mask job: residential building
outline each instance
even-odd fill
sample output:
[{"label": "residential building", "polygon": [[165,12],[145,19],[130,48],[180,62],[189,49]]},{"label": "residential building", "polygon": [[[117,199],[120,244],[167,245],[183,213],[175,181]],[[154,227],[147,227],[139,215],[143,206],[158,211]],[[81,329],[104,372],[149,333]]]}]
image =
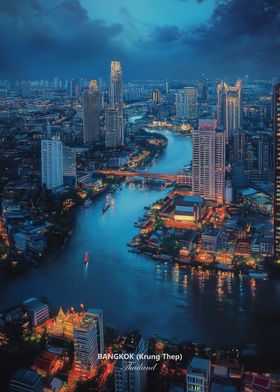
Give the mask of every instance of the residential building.
[{"label": "residential building", "polygon": [[211,366],[211,362],[209,359],[205,359],[197,357],[194,357],[189,363],[187,368],[186,379],[186,392],[208,392],[210,388]]},{"label": "residential building", "polygon": [[176,116],[177,120],[182,121],[186,121],[195,120],[197,117],[197,91],[195,88],[191,87],[185,87],[184,89],[177,92],[176,95]]},{"label": "residential building", "polygon": [[274,143],[275,147],[274,160],[275,158],[274,171],[274,232],[274,254],[276,262],[280,264],[280,83],[275,86],[274,91],[274,134],[275,141]]},{"label": "residential building", "polygon": [[71,149],[70,147],[64,146],[63,147],[63,177],[64,185],[76,188],[77,184],[77,179],[76,160],[76,153],[75,149]]},{"label": "residential building", "polygon": [[116,364],[115,369],[114,378],[115,376],[115,392],[144,392],[146,386],[147,380],[147,371],[143,369],[144,370],[133,370],[136,368],[141,367],[141,366],[145,368],[147,365],[147,359],[138,359],[138,355],[146,355],[148,352],[148,344],[139,334],[133,334],[126,338],[123,349],[123,353],[134,354],[133,359],[119,359]]},{"label": "residential building", "polygon": [[192,158],[193,168],[192,189],[194,195],[201,196],[206,200],[213,201],[220,203],[224,203],[225,183],[225,143],[224,132],[217,128],[217,120],[209,119],[205,120],[199,120],[199,125],[198,129],[193,131],[192,137],[193,143],[193,154]]}]

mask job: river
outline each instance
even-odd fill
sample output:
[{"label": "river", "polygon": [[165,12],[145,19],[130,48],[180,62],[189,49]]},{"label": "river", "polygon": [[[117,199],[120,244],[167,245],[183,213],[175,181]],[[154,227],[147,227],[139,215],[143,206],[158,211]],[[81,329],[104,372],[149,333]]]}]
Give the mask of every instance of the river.
[{"label": "river", "polygon": [[[115,205],[102,214],[104,198],[100,197],[89,209],[79,208],[76,215],[75,227],[73,235],[62,252],[45,261],[39,268],[2,285],[0,292],[2,307],[19,302],[30,296],[45,295],[57,310],[59,305],[65,308],[72,306],[77,307],[82,303],[87,307],[98,307],[104,310],[104,324],[126,330],[138,329],[146,338],[157,334],[164,337],[203,343],[208,345],[223,344],[240,344],[253,341],[269,343],[269,339],[276,339],[276,335],[270,336],[271,322],[265,323],[266,329],[263,329],[263,314],[276,311],[280,305],[280,281],[255,281],[247,278],[239,279],[224,273],[195,272],[152,260],[148,256],[129,253],[126,245],[138,231],[134,224],[145,212],[144,206],[149,205],[166,194],[169,190],[151,189],[144,189],[139,186],[131,184],[114,193]],[[191,139],[178,136],[169,131],[161,132],[168,137],[168,146],[165,151],[148,170],[152,172],[173,173],[191,161]],[[83,263],[83,254],[86,249],[90,251],[90,262],[86,268]]]}]

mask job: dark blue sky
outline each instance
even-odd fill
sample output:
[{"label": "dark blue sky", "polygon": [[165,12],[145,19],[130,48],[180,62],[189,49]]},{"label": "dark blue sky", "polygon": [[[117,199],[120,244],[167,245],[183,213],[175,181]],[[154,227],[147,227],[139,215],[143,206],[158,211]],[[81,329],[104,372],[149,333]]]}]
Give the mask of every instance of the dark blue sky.
[{"label": "dark blue sky", "polygon": [[238,77],[248,73],[251,77],[266,78],[280,74],[280,0],[0,0],[0,79],[9,78],[52,78],[57,75],[61,77],[77,77],[84,76],[89,78],[106,77],[109,72],[109,64],[111,60],[121,60],[125,78],[176,78],[185,79],[198,78],[201,72],[205,72],[211,77]]}]

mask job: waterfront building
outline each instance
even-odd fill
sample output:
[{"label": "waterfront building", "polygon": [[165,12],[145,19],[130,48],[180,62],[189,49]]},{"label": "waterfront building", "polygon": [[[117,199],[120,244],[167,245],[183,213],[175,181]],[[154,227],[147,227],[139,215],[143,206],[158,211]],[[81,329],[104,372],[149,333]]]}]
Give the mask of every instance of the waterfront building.
[{"label": "waterfront building", "polygon": [[96,320],[97,332],[98,349],[98,353],[103,354],[104,352],[104,334],[103,315],[103,310],[99,309],[89,309],[88,308],[87,313],[95,317]]},{"label": "waterfront building", "polygon": [[37,298],[35,298],[31,297],[23,302],[23,306],[27,311],[30,320],[33,326],[37,326],[42,324],[49,319],[49,308],[48,304],[40,302]]},{"label": "waterfront building", "polygon": [[31,370],[19,369],[15,374],[11,380],[9,386],[9,392],[43,392],[44,389],[43,384],[43,378],[38,374],[34,371]]},{"label": "waterfront building", "polygon": [[224,132],[217,128],[217,120],[209,119],[199,120],[199,126],[197,130],[193,130],[192,138],[193,142],[193,149],[192,160],[193,168],[192,189],[194,195],[201,196],[206,200],[215,201],[222,204],[224,200],[225,184],[225,141]]},{"label": "waterfront building", "polygon": [[116,148],[124,145],[124,124],[123,109],[120,107],[116,108],[107,108],[105,112],[105,148]]},{"label": "waterfront building", "polygon": [[100,125],[100,99],[98,85],[96,80],[91,80],[87,89],[83,96],[83,143],[85,144],[100,141],[101,136]]},{"label": "waterfront building", "polygon": [[[126,338],[123,348],[123,354],[134,354],[132,359],[119,359],[116,364],[115,369],[114,375],[115,381],[115,392],[144,392],[147,382],[147,372],[144,367],[147,367],[147,359],[138,359],[138,355],[147,355],[148,351],[148,345],[146,341],[138,334],[133,334]],[[135,370],[139,367],[143,367],[143,370]]]},{"label": "waterfront building", "polygon": [[75,326],[74,331],[74,356],[75,370],[86,376],[92,374],[98,363],[98,342],[97,321],[95,315],[89,313],[85,313],[81,322],[79,325]]},{"label": "waterfront building", "polygon": [[195,120],[197,117],[197,91],[195,88],[191,87],[185,87],[184,89],[177,92],[176,95],[176,116],[177,120],[182,121],[186,121]]},{"label": "waterfront building", "polygon": [[280,263],[280,83],[274,87],[274,136],[275,140],[274,143],[275,147],[274,158],[275,162],[274,167],[274,256],[277,263]]},{"label": "waterfront building", "polygon": [[69,147],[65,146],[63,146],[63,181],[65,186],[68,186],[76,188],[77,184],[77,179],[76,160],[76,151],[73,149]]},{"label": "waterfront building", "polygon": [[242,129],[242,81],[238,80],[235,85],[236,86],[231,86],[224,82],[221,82],[217,87],[217,118],[219,126],[224,128],[226,132],[226,143],[229,143],[233,137],[236,128]]},{"label": "waterfront building", "polygon": [[42,185],[46,185],[47,189],[51,190],[63,185],[63,162],[62,143],[59,136],[51,135],[50,125],[48,128],[48,133],[47,137],[41,140],[41,169]]},{"label": "waterfront building", "polygon": [[208,392],[210,387],[211,367],[211,360],[195,357],[189,362],[187,369],[186,378],[186,392]]},{"label": "waterfront building", "polygon": [[199,221],[203,207],[204,201],[202,197],[200,196],[192,196],[186,195],[188,196],[185,196],[181,199],[175,202],[174,217],[175,221],[192,222],[196,223]]},{"label": "waterfront building", "polygon": [[121,66],[120,62],[116,61],[112,61],[111,64],[110,84],[109,95],[109,104],[111,108],[115,108],[122,107],[123,103],[123,78]]}]

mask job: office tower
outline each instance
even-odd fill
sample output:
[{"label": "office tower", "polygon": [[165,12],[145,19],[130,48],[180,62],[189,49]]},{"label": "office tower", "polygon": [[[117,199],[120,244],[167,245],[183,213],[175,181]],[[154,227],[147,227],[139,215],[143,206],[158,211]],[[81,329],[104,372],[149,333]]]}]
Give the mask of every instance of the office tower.
[{"label": "office tower", "polygon": [[237,128],[234,131],[232,147],[230,153],[230,160],[232,168],[231,167],[232,173],[232,181],[235,188],[238,188],[246,186],[246,162],[245,158],[246,154],[246,139],[244,131]]},{"label": "office tower", "polygon": [[218,125],[224,128],[226,132],[226,144],[232,140],[234,134],[234,130],[237,128],[241,129],[242,127],[242,83],[239,79],[234,86],[230,86],[224,82],[221,82],[217,87],[217,115]]},{"label": "office tower", "polygon": [[89,375],[96,367],[98,363],[98,349],[97,328],[97,324],[96,317],[89,313],[85,313],[80,325],[74,327],[74,356],[75,370],[85,375]]},{"label": "office tower", "polygon": [[88,309],[87,313],[94,316],[96,320],[97,332],[98,349],[98,353],[103,354],[104,352],[104,334],[103,315],[103,311],[100,309]]},{"label": "office tower", "polygon": [[47,137],[41,140],[41,165],[42,185],[46,185],[47,189],[51,190],[58,187],[63,185],[63,162],[62,143],[59,136],[51,135],[51,129],[48,123],[48,133]]},{"label": "office tower", "polygon": [[30,94],[30,82],[25,80],[21,82],[20,87],[20,93],[22,98],[29,98]]},{"label": "office tower", "polygon": [[195,357],[189,362],[187,369],[186,378],[186,392],[192,392],[196,391],[203,392],[208,392],[210,388],[211,366],[211,360]]},{"label": "office tower", "polygon": [[14,375],[10,382],[9,387],[9,392],[43,392],[44,388],[43,385],[43,378],[34,371],[31,370],[19,369]]},{"label": "office tower", "polygon": [[192,157],[193,171],[192,175],[193,179],[193,194],[201,196],[208,200],[216,201],[219,203],[223,203],[224,199],[225,181],[225,144],[224,131],[217,129],[217,121],[212,119],[208,119],[206,120],[199,120],[199,125],[198,129],[193,131],[193,155]]},{"label": "office tower", "polygon": [[69,97],[73,97],[74,96],[75,86],[75,80],[73,79],[72,78],[68,84],[69,90]]},{"label": "office tower", "polygon": [[84,144],[100,141],[101,134],[100,133],[100,99],[99,94],[98,85],[96,80],[92,80],[89,85],[88,89],[86,91],[83,96],[83,140]]},{"label": "office tower", "polygon": [[169,83],[167,79],[165,82],[165,93],[168,94],[169,92]]},{"label": "office tower", "polygon": [[109,93],[109,100],[110,108],[115,108],[122,107],[123,103],[123,81],[122,72],[120,62],[116,61],[112,61],[111,64],[110,86]]},{"label": "office tower", "polygon": [[205,74],[203,73],[201,76],[201,98],[202,102],[207,102],[208,96],[208,80]]},{"label": "office tower", "polygon": [[65,146],[63,146],[63,177],[64,185],[76,188],[77,184],[77,179],[76,160],[76,151],[73,149],[69,147]]},{"label": "office tower", "polygon": [[161,94],[159,90],[157,89],[156,89],[152,91],[152,101],[156,103],[159,103],[161,100]]},{"label": "office tower", "polygon": [[274,87],[274,150],[274,186],[274,256],[277,263],[280,263],[280,83]]},{"label": "office tower", "polygon": [[147,381],[147,371],[143,370],[134,370],[134,368],[143,367],[145,368],[147,365],[147,359],[138,359],[138,355],[147,355],[148,351],[148,343],[137,334],[133,334],[126,338],[123,349],[123,353],[130,354],[134,354],[132,359],[119,359],[116,364],[115,369],[114,378],[115,376],[115,392],[143,392],[145,389]]},{"label": "office tower", "polygon": [[123,112],[122,108],[107,108],[105,112],[105,148],[116,148],[122,146],[124,143],[124,123]]},{"label": "office tower", "polygon": [[197,91],[195,88],[191,87],[185,87],[184,90],[181,90],[176,93],[176,118],[181,121],[188,121],[193,120],[197,118]]}]

